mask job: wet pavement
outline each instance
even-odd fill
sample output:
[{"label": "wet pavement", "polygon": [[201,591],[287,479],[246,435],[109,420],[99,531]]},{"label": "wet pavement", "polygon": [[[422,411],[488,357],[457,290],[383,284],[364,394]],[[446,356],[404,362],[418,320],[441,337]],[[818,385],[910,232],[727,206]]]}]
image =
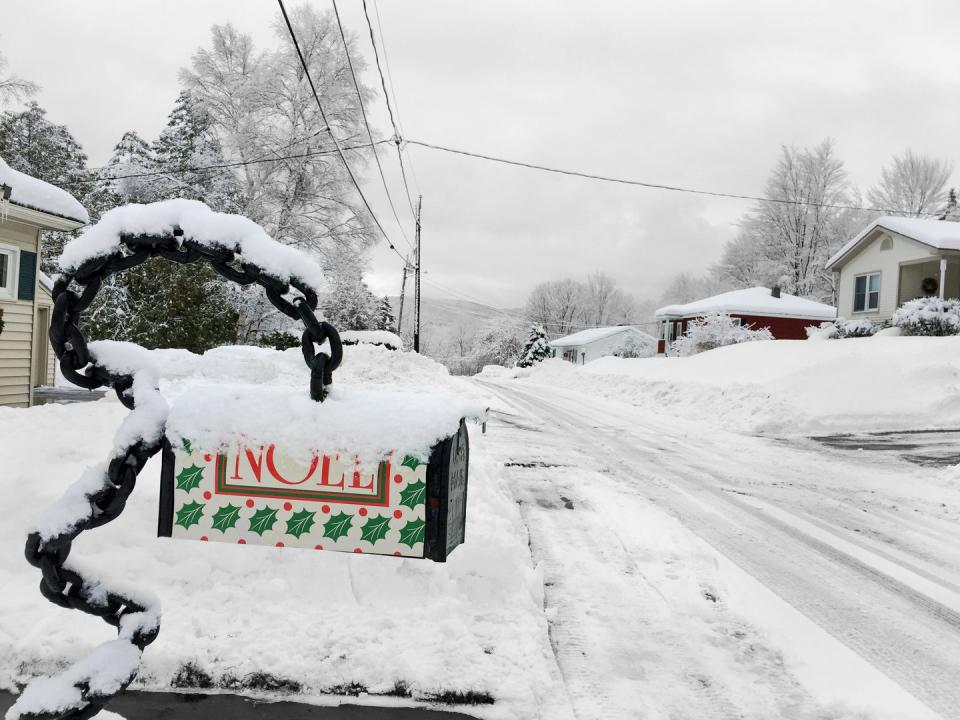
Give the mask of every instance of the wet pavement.
[{"label": "wet pavement", "polygon": [[854,452],[868,452],[894,456],[915,464],[926,467],[942,467],[960,464],[960,430],[931,430],[900,432],[882,432],[815,436],[810,439],[835,449]]},{"label": "wet pavement", "polygon": [[[420,708],[376,707],[346,704],[334,707],[324,707],[286,701],[272,702],[251,699],[229,694],[184,694],[136,692],[132,691],[118,696],[107,705],[107,709],[130,720],[212,720],[223,718],[234,720],[472,720],[472,716],[453,712]],[[0,691],[0,715],[13,704],[15,697],[9,693]]]}]

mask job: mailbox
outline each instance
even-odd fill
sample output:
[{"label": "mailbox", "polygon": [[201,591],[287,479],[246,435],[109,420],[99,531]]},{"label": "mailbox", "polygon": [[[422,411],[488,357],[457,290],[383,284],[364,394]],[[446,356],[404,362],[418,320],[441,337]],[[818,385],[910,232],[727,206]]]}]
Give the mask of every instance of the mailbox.
[{"label": "mailbox", "polygon": [[172,538],[398,556],[443,561],[464,539],[470,438],[462,420],[456,433],[435,444],[427,458],[389,453],[381,457],[360,457],[342,449],[292,456],[284,453],[282,439],[274,444],[249,447],[240,442],[217,449],[196,448],[189,440],[163,443],[158,535]]}]

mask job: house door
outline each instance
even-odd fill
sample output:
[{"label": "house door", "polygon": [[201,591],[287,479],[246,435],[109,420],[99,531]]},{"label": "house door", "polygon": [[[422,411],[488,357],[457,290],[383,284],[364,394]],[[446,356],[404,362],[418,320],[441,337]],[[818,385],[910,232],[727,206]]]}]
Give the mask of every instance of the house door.
[{"label": "house door", "polygon": [[38,307],[34,336],[33,359],[33,386],[35,387],[47,384],[48,362],[48,354],[50,315],[50,307]]}]

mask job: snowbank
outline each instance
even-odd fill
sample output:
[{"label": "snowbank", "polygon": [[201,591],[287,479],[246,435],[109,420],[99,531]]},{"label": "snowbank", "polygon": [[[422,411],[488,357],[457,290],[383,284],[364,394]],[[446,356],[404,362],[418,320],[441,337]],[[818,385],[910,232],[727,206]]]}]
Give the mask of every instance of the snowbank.
[{"label": "snowbank", "polygon": [[84,207],[71,195],[66,191],[53,185],[10,168],[2,158],[0,158],[0,184],[12,187],[10,202],[19,205],[85,223],[89,222],[89,216]]},{"label": "snowbank", "polygon": [[183,239],[191,240],[206,246],[226,249],[240,253],[244,261],[253,263],[280,280],[300,279],[319,292],[327,285],[321,268],[308,254],[275,241],[256,223],[243,216],[215,212],[200,201],[175,199],[149,204],[129,204],[112,209],[105,213],[97,224],[88,228],[65,246],[59,260],[61,268],[66,272],[73,272],[87,260],[112,254],[121,248],[121,235],[168,235],[178,225],[183,231]]},{"label": "snowbank", "polygon": [[[560,693],[543,610],[543,573],[532,562],[519,512],[498,466],[485,457],[484,437],[471,429],[472,450],[466,538],[447,563],[215,543],[189,543],[155,538],[159,460],[148,463],[124,512],[115,522],[85,534],[73,553],[85,563],[109,570],[112,584],[135,584],[157,592],[165,610],[159,638],[145,651],[137,686],[152,689],[211,686],[256,693],[278,688],[329,701],[350,693],[391,694],[378,702],[390,703],[463,697],[494,703],[471,706],[469,713],[489,718],[535,718],[546,700]],[[41,406],[27,410],[0,408],[0,434],[4,439],[4,472],[0,480],[5,506],[16,509],[0,527],[0,580],[5,592],[0,618],[0,687],[10,689],[34,676],[54,671],[85,656],[90,648],[109,637],[110,630],[94,618],[64,612],[39,597],[37,571],[23,560],[22,546],[32,519],[87,467],[108,456],[116,428],[127,412],[114,398],[87,404]],[[141,364],[149,354],[165,370],[161,390],[173,409],[198,388],[213,388],[223,376],[256,387],[292,388],[306,398],[306,370],[297,350],[283,353],[259,348],[222,348],[200,356],[180,351],[149,353],[133,347],[90,343],[94,353],[111,356],[111,363]],[[470,398],[472,391],[465,381],[450,377],[445,368],[421,356],[368,346],[348,347],[334,388],[388,388],[414,402],[417,395],[442,389]]]},{"label": "snowbank", "polygon": [[373,330],[351,331],[340,331],[340,336],[344,345],[368,344],[373,345],[381,345],[393,349],[400,349],[402,346],[402,339],[395,333],[382,330]]},{"label": "snowbank", "polygon": [[661,412],[710,422],[744,432],[779,434],[808,434],[856,431],[960,427],[960,337],[897,337],[879,336],[821,342],[781,340],[724,347],[687,358],[599,359],[581,368],[559,360],[548,360],[521,376],[521,381],[576,387],[581,391],[620,400]]}]

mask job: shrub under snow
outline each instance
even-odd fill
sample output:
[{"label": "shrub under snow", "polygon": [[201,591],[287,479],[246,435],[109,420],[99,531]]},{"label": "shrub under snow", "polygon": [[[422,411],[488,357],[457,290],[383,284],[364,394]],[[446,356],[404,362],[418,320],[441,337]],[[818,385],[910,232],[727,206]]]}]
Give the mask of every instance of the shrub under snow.
[{"label": "shrub under snow", "polygon": [[746,342],[774,339],[768,328],[756,330],[742,324],[725,313],[715,313],[689,321],[685,334],[672,343],[672,348],[678,356],[689,356],[719,347]]},{"label": "shrub under snow", "polygon": [[894,325],[902,329],[904,335],[929,336],[946,336],[960,334],[960,300],[953,299],[943,300],[936,298],[927,297],[908,301],[895,311],[893,319]]},{"label": "shrub under snow", "polygon": [[872,336],[878,332],[882,326],[867,319],[850,319],[836,322],[836,338],[842,339]]}]

